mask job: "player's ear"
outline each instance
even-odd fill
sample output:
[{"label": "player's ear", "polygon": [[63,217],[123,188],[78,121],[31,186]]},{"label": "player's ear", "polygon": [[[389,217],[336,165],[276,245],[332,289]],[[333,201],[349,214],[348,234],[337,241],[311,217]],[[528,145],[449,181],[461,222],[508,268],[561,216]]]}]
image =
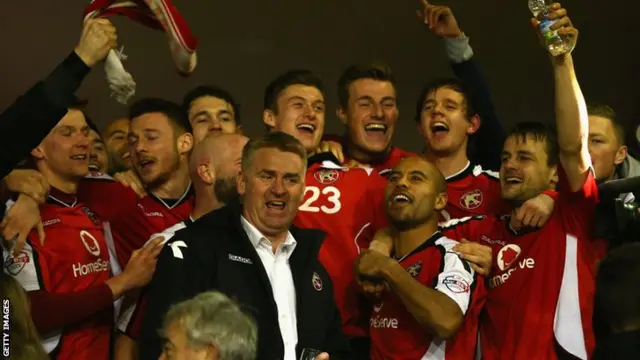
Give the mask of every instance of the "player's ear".
[{"label": "player's ear", "polygon": [[192,150],[194,142],[192,133],[186,132],[177,137],[177,147],[179,154],[187,154]]},{"label": "player's ear", "polygon": [[272,131],[276,126],[276,115],[273,110],[267,109],[266,108],[263,112],[263,122],[269,130],[270,131]]},{"label": "player's ear", "polygon": [[241,170],[240,172],[236,178],[237,191],[240,196],[244,196],[246,192],[246,182],[244,173]]},{"label": "player's ear", "polygon": [[39,145],[39,146],[33,149],[32,148],[31,155],[37,160],[42,160],[46,157],[42,148],[42,144]]},{"label": "player's ear", "polygon": [[347,122],[347,118],[345,110],[342,106],[338,106],[336,110],[336,114],[339,120],[340,120],[345,126]]},{"label": "player's ear", "polygon": [[557,185],[559,181],[557,166],[553,166],[551,169],[550,176],[550,181],[549,179],[550,185],[550,189],[548,190],[557,190]]},{"label": "player's ear", "polygon": [[209,163],[202,163],[204,164],[199,164],[196,169],[198,175],[202,181],[208,185],[212,185],[215,181],[215,170],[213,166]]},{"label": "player's ear", "polygon": [[619,165],[624,162],[628,154],[628,151],[627,146],[621,146],[617,151],[614,159],[614,163],[616,166]]},{"label": "player's ear", "polygon": [[435,210],[439,211],[443,210],[446,206],[448,201],[448,197],[446,192],[444,192],[437,195],[435,201]]},{"label": "player's ear", "polygon": [[477,132],[481,125],[481,120],[479,115],[478,114],[474,114],[469,120],[469,125],[467,129],[467,134],[471,135]]}]

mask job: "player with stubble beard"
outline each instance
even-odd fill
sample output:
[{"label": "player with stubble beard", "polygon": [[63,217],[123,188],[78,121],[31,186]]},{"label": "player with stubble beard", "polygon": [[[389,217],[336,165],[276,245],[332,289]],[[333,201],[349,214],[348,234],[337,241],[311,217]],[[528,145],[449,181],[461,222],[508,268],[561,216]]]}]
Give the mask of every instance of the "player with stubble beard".
[{"label": "player with stubble beard", "polygon": [[[239,197],[236,184],[241,168],[242,150],[249,139],[243,135],[235,134],[216,134],[210,133],[195,145],[189,159],[189,171],[195,196],[195,204],[188,218],[162,231],[152,235],[147,243],[153,243],[160,237],[163,244],[171,239],[176,232],[190,225],[199,218],[212,211],[220,208],[231,202],[237,202]],[[137,359],[138,347],[137,342],[140,332],[142,321],[146,308],[147,301],[146,288],[141,291],[141,295],[128,298],[118,322],[118,328],[121,333],[117,338],[116,347],[116,352],[118,360]]]},{"label": "player with stubble beard", "polygon": [[[484,359],[528,359],[589,358],[595,346],[592,322],[594,278],[598,256],[597,243],[594,239],[595,210],[599,197],[588,149],[589,123],[586,106],[576,76],[571,53],[550,58],[552,64],[555,83],[555,105],[557,140],[555,133],[540,123],[522,123],[509,133],[503,147],[500,175],[502,198],[514,208],[511,216],[476,218],[453,220],[443,225],[444,234],[455,239],[468,239],[491,247],[495,255],[492,265],[492,273],[487,283],[489,289],[481,324],[482,355]],[[557,206],[548,222],[543,227],[514,230],[509,224],[518,206],[558,183]],[[556,22],[551,27],[568,40],[575,43],[578,32],[559,4],[553,4],[549,17]],[[532,18],[532,23],[538,32],[539,21]],[[374,241],[371,246],[380,249],[381,242]],[[387,249],[392,247],[388,238]]]},{"label": "player with stubble beard", "polygon": [[120,118],[110,122],[102,134],[109,156],[109,165],[110,165],[108,173],[111,175],[131,169],[132,168],[129,150],[127,142],[127,137],[129,132],[130,120],[127,118]]}]

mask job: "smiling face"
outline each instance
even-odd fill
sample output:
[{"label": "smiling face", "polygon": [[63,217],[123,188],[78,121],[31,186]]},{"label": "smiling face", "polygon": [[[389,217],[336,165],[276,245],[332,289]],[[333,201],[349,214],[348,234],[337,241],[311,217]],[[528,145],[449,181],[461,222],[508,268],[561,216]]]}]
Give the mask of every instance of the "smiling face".
[{"label": "smiling face", "polygon": [[120,172],[131,168],[131,163],[129,149],[127,142],[127,136],[129,132],[130,123],[129,119],[123,118],[111,122],[103,133],[103,136],[109,157],[110,172]]},{"label": "smiling face", "polygon": [[338,108],[338,116],[347,126],[347,130],[350,141],[361,150],[367,153],[374,154],[383,153],[389,149],[399,113],[396,102],[396,93],[394,85],[390,81],[386,81],[365,78],[352,81],[348,87],[348,95],[347,108]]},{"label": "smiling face", "polygon": [[437,218],[437,212],[443,209],[447,204],[446,182],[439,170],[431,163],[419,157],[412,157],[401,160],[390,174],[387,186],[385,191],[387,214],[394,227],[401,229],[412,228],[425,223],[431,218]]},{"label": "smiling face", "polygon": [[467,101],[462,93],[455,90],[449,87],[441,87],[429,92],[428,92],[424,100],[420,120],[420,129],[427,144],[427,150],[435,154],[442,155],[450,155],[462,150],[466,151],[466,147],[468,140],[468,136],[476,131],[479,125],[479,120],[477,116],[469,116],[467,106]]},{"label": "smiling face", "polygon": [[325,122],[325,108],[324,97],[322,93],[317,87],[307,85],[295,84],[287,87],[279,93],[276,103],[277,111],[269,109],[263,111],[263,122],[273,131],[279,131],[293,136],[301,142],[309,154],[318,147],[324,130]]},{"label": "smiling face", "polygon": [[96,131],[90,130],[89,136],[90,140],[91,148],[89,166],[90,171],[97,172],[106,173],[108,170],[108,154],[105,145],[100,136]]},{"label": "smiling face", "polygon": [[238,191],[243,199],[243,210],[245,218],[267,237],[280,235],[288,230],[297,212],[303,197],[304,189],[304,178],[306,170],[306,163],[298,154],[282,151],[275,148],[262,148],[255,151],[249,163],[243,165],[244,172],[238,178]]},{"label": "smiling face", "polygon": [[549,164],[546,141],[545,139],[536,138],[531,135],[524,135],[517,134],[508,136],[504,144],[502,155],[502,161],[500,169],[500,178],[502,198],[506,200],[516,207],[528,200],[538,195],[543,191],[548,189],[552,189],[557,180],[556,166]]},{"label": "smiling face", "polygon": [[60,182],[75,182],[87,175],[89,168],[89,157],[90,153],[89,140],[89,128],[82,112],[71,108],[67,113],[45,138],[39,146],[32,151],[32,154],[36,160],[38,168],[45,176],[50,183],[57,184]]}]

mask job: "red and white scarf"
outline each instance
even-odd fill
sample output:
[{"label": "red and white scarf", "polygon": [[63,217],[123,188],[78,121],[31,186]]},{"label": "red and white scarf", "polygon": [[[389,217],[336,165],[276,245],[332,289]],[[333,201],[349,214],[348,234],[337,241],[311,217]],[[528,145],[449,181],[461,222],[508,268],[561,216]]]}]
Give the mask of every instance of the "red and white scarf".
[{"label": "red and white scarf", "polygon": [[[186,22],[169,0],[137,0],[127,1],[105,0],[92,0],[84,12],[84,20],[99,17],[107,17],[117,15],[122,15],[151,28],[163,31],[168,35],[170,48],[176,67],[181,74],[188,75],[193,72],[197,64],[196,49],[198,42],[196,38],[192,35]],[[119,51],[111,50],[107,56],[105,63],[106,76],[111,90],[111,95],[115,97],[117,101],[124,104],[134,95],[136,84],[131,75],[124,68],[121,61],[127,59],[120,49]]]}]

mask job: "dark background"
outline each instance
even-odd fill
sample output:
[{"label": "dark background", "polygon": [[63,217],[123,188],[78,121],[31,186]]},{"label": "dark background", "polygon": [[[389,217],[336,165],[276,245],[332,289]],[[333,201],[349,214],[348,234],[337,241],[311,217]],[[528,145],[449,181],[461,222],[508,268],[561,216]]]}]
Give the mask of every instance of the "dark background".
[{"label": "dark background", "polygon": [[[412,120],[415,98],[421,86],[434,77],[451,75],[441,41],[425,29],[414,13],[421,3],[416,0],[327,0],[323,1],[263,0],[222,1],[202,0],[173,0],[200,41],[198,68],[189,79],[182,78],[175,72],[164,34],[143,27],[125,18],[115,19],[120,42],[129,58],[124,65],[138,83],[136,97],[159,96],[178,101],[187,90],[199,84],[215,84],[230,90],[242,105],[244,129],[249,136],[263,132],[261,120],[262,91],[270,79],[279,73],[292,68],[308,68],[321,74],[326,82],[328,107],[327,131],[341,132],[342,128],[334,114],[336,99],[336,81],[340,73],[348,64],[364,60],[384,59],[392,66],[398,79],[401,120],[396,133],[395,142],[408,150],[419,151],[423,145]],[[551,120],[553,108],[553,90],[549,61],[529,25],[529,14],[526,0],[451,0],[441,2],[452,7],[462,29],[470,36],[476,59],[482,65],[501,119],[506,126],[522,120]],[[580,38],[574,56],[579,79],[588,101],[606,102],[615,108],[629,129],[640,122],[639,96],[637,91],[640,42],[637,28],[639,3],[635,1],[567,0],[563,2],[576,26],[580,29]],[[7,0],[0,2],[0,108],[4,109],[18,96],[55,67],[74,47],[79,37],[85,0]],[[89,99],[88,113],[103,127],[108,121],[125,113],[125,108],[109,97],[103,69],[100,65],[93,71],[78,94]]]}]

